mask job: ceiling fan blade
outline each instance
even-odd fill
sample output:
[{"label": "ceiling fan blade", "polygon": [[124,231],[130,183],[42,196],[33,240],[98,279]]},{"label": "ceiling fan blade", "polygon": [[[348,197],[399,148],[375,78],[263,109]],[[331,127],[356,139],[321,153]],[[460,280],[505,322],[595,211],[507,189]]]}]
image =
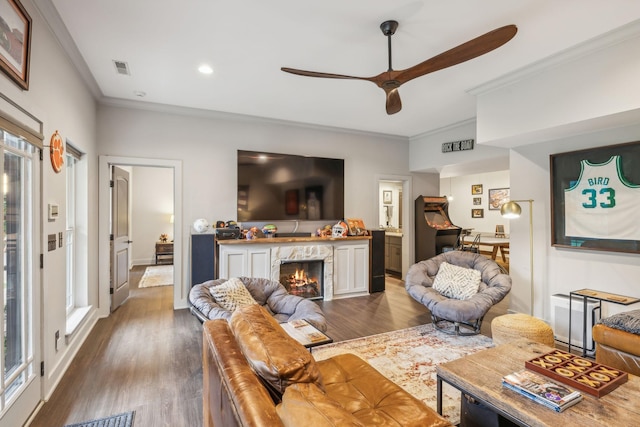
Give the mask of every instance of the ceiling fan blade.
[{"label": "ceiling fan blade", "polygon": [[281,70],[288,73],[304,76],[311,77],[327,78],[340,79],[351,79],[371,81],[373,80],[370,78],[344,75],[327,73],[302,70],[284,67],[282,67]]},{"label": "ceiling fan blade", "polygon": [[517,27],[514,25],[508,25],[489,32],[440,54],[405,70],[397,71],[396,80],[401,84],[405,83],[415,78],[446,68],[453,66],[485,54],[503,45],[513,38],[517,32]]},{"label": "ceiling fan blade", "polygon": [[394,114],[398,112],[402,109],[402,104],[399,93],[397,88],[396,88],[386,91],[386,110],[388,115]]}]

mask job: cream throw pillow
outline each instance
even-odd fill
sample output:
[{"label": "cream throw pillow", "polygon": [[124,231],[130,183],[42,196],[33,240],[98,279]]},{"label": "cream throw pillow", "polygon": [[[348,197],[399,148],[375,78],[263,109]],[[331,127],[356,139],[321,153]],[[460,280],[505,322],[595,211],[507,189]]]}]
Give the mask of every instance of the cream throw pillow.
[{"label": "cream throw pillow", "polygon": [[237,278],[232,278],[220,285],[211,287],[210,292],[217,303],[225,309],[232,312],[236,310],[239,307],[258,303],[253,298],[241,280]]},{"label": "cream throw pillow", "polygon": [[481,280],[481,274],[478,270],[456,266],[443,261],[440,266],[437,274],[433,283],[432,288],[448,298],[463,300],[469,299],[478,292],[479,287]]}]

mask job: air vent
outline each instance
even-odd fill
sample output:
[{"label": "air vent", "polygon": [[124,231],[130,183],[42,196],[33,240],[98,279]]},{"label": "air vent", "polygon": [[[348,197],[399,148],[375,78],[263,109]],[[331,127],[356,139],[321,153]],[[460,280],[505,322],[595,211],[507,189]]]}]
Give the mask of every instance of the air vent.
[{"label": "air vent", "polygon": [[129,67],[128,66],[127,62],[123,61],[113,60],[116,70],[119,74],[126,75],[130,75]]}]

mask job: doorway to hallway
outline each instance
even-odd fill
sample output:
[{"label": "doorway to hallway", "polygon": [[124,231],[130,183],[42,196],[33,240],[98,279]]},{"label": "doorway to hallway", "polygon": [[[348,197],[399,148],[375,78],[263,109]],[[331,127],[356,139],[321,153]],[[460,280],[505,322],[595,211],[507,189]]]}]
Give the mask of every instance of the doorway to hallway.
[{"label": "doorway to hallway", "polygon": [[[111,206],[109,193],[110,170],[113,165],[134,169],[138,167],[151,170],[160,168],[171,171],[172,175],[168,188],[173,190],[173,197],[169,207],[163,208],[156,213],[157,224],[163,223],[167,228],[160,229],[160,226],[151,225],[147,233],[152,241],[148,248],[147,255],[136,255],[129,261],[130,265],[141,264],[153,264],[152,260],[155,256],[155,246],[154,242],[159,240],[162,234],[172,235],[168,239],[173,239],[173,259],[174,271],[173,302],[174,308],[183,308],[187,306],[187,291],[183,276],[182,198],[182,162],[177,160],[150,159],[107,156],[100,156],[99,163],[99,179],[100,183],[99,202],[99,257],[100,301],[108,301],[110,294],[110,280],[111,274],[109,266],[110,244],[109,240],[111,220],[109,211]],[[100,303],[100,314],[106,317],[109,313],[109,305]],[[136,242],[136,233],[134,230],[131,241],[135,248]],[[163,188],[148,192],[150,198]],[[132,180],[135,187],[135,176]]]}]

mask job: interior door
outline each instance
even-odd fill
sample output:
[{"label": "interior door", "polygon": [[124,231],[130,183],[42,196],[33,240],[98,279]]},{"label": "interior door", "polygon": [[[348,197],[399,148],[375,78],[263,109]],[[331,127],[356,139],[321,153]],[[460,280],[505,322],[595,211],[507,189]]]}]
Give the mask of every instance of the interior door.
[{"label": "interior door", "polygon": [[111,236],[111,293],[112,297],[111,306],[111,312],[116,309],[129,297],[129,246],[131,242],[129,239],[129,173],[123,169],[112,165],[112,210],[111,225],[112,229]]}]

